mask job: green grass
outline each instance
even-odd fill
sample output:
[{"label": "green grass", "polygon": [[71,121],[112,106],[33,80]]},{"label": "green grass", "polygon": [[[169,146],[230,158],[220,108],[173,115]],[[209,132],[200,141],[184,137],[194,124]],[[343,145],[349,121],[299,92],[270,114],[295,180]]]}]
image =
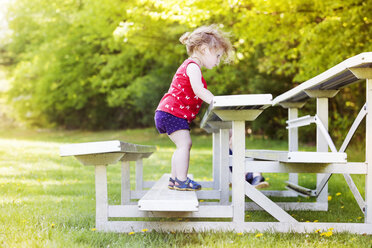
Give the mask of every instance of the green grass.
[{"label": "green grass", "polygon": [[[156,180],[164,173],[169,173],[171,156],[174,147],[166,136],[160,135],[153,129],[93,132],[81,131],[40,131],[7,128],[0,130],[0,247],[258,247],[324,247],[372,247],[372,236],[343,233],[335,234],[329,237],[321,236],[317,233],[305,234],[283,233],[264,233],[258,238],[256,233],[239,234],[228,232],[180,233],[160,233],[154,232],[129,234],[103,233],[95,231],[95,212],[94,167],[80,165],[73,157],[59,158],[59,148],[61,144],[115,139],[141,144],[158,145],[158,151],[144,161],[144,170],[145,180]],[[329,193],[332,198],[329,202],[329,212],[304,212],[294,211],[290,213],[299,221],[340,222],[364,222],[363,216],[348,189],[342,175],[335,175],[330,179]],[[212,180],[212,166],[211,137],[207,135],[194,135],[190,169],[196,180]],[[120,203],[120,165],[112,165],[108,167],[109,188],[109,204]],[[286,142],[247,138],[247,148],[286,149]],[[264,174],[272,186],[268,189],[284,189],[285,174]],[[274,221],[272,217],[262,211],[246,212],[246,221]],[[315,175],[300,174],[300,181],[304,186],[315,187]],[[363,196],[364,194],[364,176],[353,176]],[[355,148],[350,154],[355,161],[363,160],[361,149]],[[291,201],[312,201],[314,199],[292,198]],[[313,149],[304,146],[305,151]],[[342,195],[336,196],[339,191]]]}]

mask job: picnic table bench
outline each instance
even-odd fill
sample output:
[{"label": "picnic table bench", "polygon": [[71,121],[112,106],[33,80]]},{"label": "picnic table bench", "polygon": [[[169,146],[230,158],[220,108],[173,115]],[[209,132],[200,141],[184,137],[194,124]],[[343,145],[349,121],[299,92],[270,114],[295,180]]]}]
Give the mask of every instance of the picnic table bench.
[{"label": "picnic table bench", "polygon": [[[238,232],[248,231],[309,232],[331,228],[338,232],[345,231],[372,234],[372,166],[368,166],[372,158],[372,153],[366,152],[366,161],[361,163],[347,161],[346,148],[360,122],[366,115],[366,151],[370,150],[372,145],[372,118],[366,111],[372,108],[372,53],[362,53],[343,62],[273,99],[271,94],[257,94],[222,96],[216,96],[203,117],[201,127],[212,134],[213,144],[213,181],[201,181],[202,190],[195,192],[183,192],[168,190],[167,185],[169,174],[165,174],[156,182],[143,180],[142,159],[147,158],[157,149],[152,146],[144,146],[117,141],[110,141],[63,145],[60,151],[60,156],[74,156],[85,165],[94,165],[96,181],[96,228],[100,231],[131,232],[144,229],[166,231],[185,231],[230,230]],[[365,218],[365,223],[306,223],[298,221],[285,211],[291,210],[315,210],[328,211],[327,194],[327,182],[333,173],[343,174]],[[289,151],[253,150],[245,150],[245,121],[253,121],[269,107],[279,105],[288,109],[289,115],[288,127]],[[334,96],[340,89],[367,78],[367,87],[366,102],[347,135],[341,148],[337,150],[328,132],[328,99]],[[244,180],[245,172],[289,173],[288,190],[283,191],[269,190],[259,191]],[[122,161],[121,205],[108,205],[106,166]],[[317,148],[316,152],[308,152],[298,151],[298,128],[308,124],[317,124],[316,142]],[[279,222],[245,222],[245,210],[265,210]],[[316,189],[307,189],[298,185],[298,173],[319,173]],[[302,194],[318,197],[316,202],[273,202],[268,196],[294,197]],[[311,98],[317,98],[317,112],[315,116],[298,117],[298,110]],[[359,174],[366,175],[366,195],[364,200],[359,192],[349,174]],[[136,161],[136,188],[131,191],[129,161]],[[179,218],[218,218],[223,219],[218,221],[188,221],[178,222]],[[233,155],[229,156],[229,130],[232,130]],[[177,221],[158,221],[151,218],[175,217]],[[249,197],[254,202],[245,202],[245,196]],[[233,169],[231,174],[229,169],[230,163]],[[209,202],[200,200],[214,200]]]}]

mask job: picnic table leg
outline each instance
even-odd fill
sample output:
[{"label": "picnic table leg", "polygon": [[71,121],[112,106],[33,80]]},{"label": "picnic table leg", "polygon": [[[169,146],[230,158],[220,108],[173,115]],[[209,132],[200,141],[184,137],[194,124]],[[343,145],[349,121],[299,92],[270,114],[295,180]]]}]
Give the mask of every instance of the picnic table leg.
[{"label": "picnic table leg", "polygon": [[143,190],[143,162],[142,158],[137,160],[136,161],[136,190]]},{"label": "picnic table leg", "polygon": [[220,145],[220,133],[218,132],[213,132],[212,136],[213,144],[213,189],[218,190],[220,189]]},{"label": "picnic table leg", "polygon": [[232,121],[232,132],[233,160],[232,167],[233,165],[232,176],[232,194],[233,216],[233,222],[244,222],[245,212],[245,193],[244,184],[245,180],[244,176],[245,168],[245,121]]},{"label": "picnic table leg", "polygon": [[372,147],[372,78],[367,78],[366,89],[367,89],[366,96],[367,107],[366,124],[366,153],[367,171],[365,183],[365,223],[372,224],[372,151],[371,153]]},{"label": "picnic table leg", "polygon": [[220,202],[222,204],[227,204],[229,201],[229,177],[230,173],[229,168],[229,129],[220,129],[220,154],[219,152],[220,158],[219,156],[220,164],[220,187],[219,189],[221,193],[221,197]]},{"label": "picnic table leg", "polygon": [[130,203],[131,196],[130,193],[130,165],[129,161],[124,161],[122,162],[121,181],[121,205],[125,205]]},{"label": "picnic table leg", "polygon": [[[298,128],[296,127],[297,128],[292,128],[288,129],[288,142],[289,150],[290,152],[294,151],[298,151]],[[288,108],[288,120],[297,119],[298,117],[298,108]],[[289,173],[289,180],[291,183],[298,184],[298,173]]]},{"label": "picnic table leg", "polygon": [[96,197],[96,226],[97,230],[103,230],[105,225],[108,221],[108,206],[107,185],[107,180],[106,165],[96,165],[95,168],[95,175]]},{"label": "picnic table leg", "polygon": [[[326,129],[328,130],[328,98],[317,98],[317,114]],[[317,147],[317,152],[328,152],[328,144],[326,140],[323,136],[318,127],[316,133],[317,137],[316,141]],[[319,195],[317,198],[317,202],[320,203],[328,203],[328,184],[326,184],[323,189],[323,190]],[[322,179],[328,174],[317,174],[317,186],[321,183]]]}]

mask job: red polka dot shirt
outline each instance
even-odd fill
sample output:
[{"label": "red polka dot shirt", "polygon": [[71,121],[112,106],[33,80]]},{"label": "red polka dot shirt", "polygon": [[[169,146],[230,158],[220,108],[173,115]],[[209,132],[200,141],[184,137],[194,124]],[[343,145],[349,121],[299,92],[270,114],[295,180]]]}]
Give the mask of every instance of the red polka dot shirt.
[{"label": "red polka dot shirt", "polygon": [[[173,78],[172,82],[168,91],[163,97],[158,105],[157,109],[171,114],[178,117],[186,119],[189,123],[194,120],[200,109],[203,102],[200,98],[195,95],[192,89],[188,75],[186,74],[186,70],[187,66],[191,63],[198,64],[190,59],[186,59],[183,63],[178,69],[176,73]],[[204,88],[208,88],[205,80],[202,75],[202,81]]]}]

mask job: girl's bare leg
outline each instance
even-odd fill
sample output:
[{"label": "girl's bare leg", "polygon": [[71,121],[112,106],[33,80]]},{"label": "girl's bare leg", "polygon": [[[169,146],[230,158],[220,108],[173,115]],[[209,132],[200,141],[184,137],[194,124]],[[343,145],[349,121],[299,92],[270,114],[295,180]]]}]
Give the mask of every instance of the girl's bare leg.
[{"label": "girl's bare leg", "polygon": [[171,175],[173,179],[177,177],[180,181],[185,181],[187,178],[188,169],[189,167],[190,151],[192,144],[191,138],[189,130],[178,130],[169,135],[169,138],[175,143],[176,147],[176,149],[172,157],[172,175]]}]

